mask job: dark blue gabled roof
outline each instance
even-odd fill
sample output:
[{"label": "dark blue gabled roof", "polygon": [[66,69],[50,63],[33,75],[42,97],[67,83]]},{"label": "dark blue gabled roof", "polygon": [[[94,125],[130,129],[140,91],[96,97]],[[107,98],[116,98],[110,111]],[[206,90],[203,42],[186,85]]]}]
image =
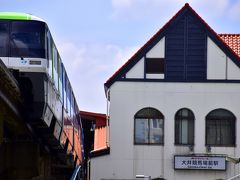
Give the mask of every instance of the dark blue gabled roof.
[{"label": "dark blue gabled roof", "polygon": [[187,14],[185,13],[189,13],[196,19],[197,19],[199,25],[203,28],[205,33],[222,49],[222,51],[226,53],[228,57],[230,57],[236,65],[240,67],[240,57],[227,45],[211,27],[196,13],[188,3],[186,3],[164,26],[154,35],[131,57],[128,61],[109,78],[104,85],[105,85],[105,89],[108,89],[114,82],[119,80],[123,78],[125,75],[141,58],[145,56],[146,53],[158,43],[160,39],[164,37],[167,32],[184,16]]}]

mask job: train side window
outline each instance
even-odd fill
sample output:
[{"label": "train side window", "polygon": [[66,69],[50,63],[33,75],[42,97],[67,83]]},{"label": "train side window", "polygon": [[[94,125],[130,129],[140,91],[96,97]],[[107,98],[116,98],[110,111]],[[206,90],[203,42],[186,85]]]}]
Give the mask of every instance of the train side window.
[{"label": "train side window", "polygon": [[70,87],[69,85],[68,93],[69,91],[68,95],[69,99],[69,103],[68,106],[69,104],[68,109],[69,115],[71,118],[71,98]]},{"label": "train side window", "polygon": [[71,98],[70,105],[70,116],[73,117],[72,105],[74,100],[73,98],[72,91],[71,89],[70,92],[70,100]]},{"label": "train side window", "polygon": [[57,50],[54,44],[53,45],[53,54],[54,52],[53,57],[53,68],[54,66],[53,71],[53,77],[56,89],[58,90],[58,76],[57,72],[58,68],[58,55]]},{"label": "train side window", "polygon": [[47,35],[48,43],[48,60],[51,59],[52,59],[52,40],[49,30]]},{"label": "train side window", "polygon": [[70,114],[71,112],[70,111],[71,107],[70,109],[71,105],[71,87],[69,82],[67,79],[67,91],[66,89],[67,93],[67,110],[69,115],[72,115]]},{"label": "train side window", "polygon": [[54,59],[55,58],[54,55],[55,57],[54,45],[52,41],[51,42],[51,48],[52,54],[51,52],[52,58],[52,77],[54,81],[54,62],[55,64]]},{"label": "train side window", "polygon": [[74,112],[75,101],[73,93],[72,94],[72,117],[74,117],[75,113],[74,114],[75,110]]},{"label": "train side window", "polygon": [[65,71],[64,67],[62,67],[63,73],[63,102],[65,110],[66,108],[66,79],[65,81],[66,77]]},{"label": "train side window", "polygon": [[64,76],[64,70],[62,65],[62,76],[61,74],[62,80],[62,91],[61,89],[62,93],[62,97],[63,107],[64,105],[64,92],[65,86],[64,88],[65,84],[64,80],[65,78],[64,79],[65,74]]},{"label": "train side window", "polygon": [[71,100],[70,105],[70,116],[73,117],[73,113],[72,108],[73,100],[72,91],[70,91]]},{"label": "train side window", "polygon": [[60,92],[60,84],[59,79],[60,81],[59,77],[60,79],[59,75],[60,77],[60,57],[58,53],[58,55],[57,58],[58,56],[57,61],[57,65],[56,69],[57,75],[56,79],[57,85],[56,84],[58,92]]},{"label": "train side window", "polygon": [[60,59],[59,66],[59,90],[61,98],[62,99],[63,92],[62,89],[63,84],[62,81],[62,67],[61,63],[62,64]]},{"label": "train side window", "polygon": [[54,50],[54,67],[57,72],[57,62],[58,56],[57,51],[55,45],[53,46]]},{"label": "train side window", "polygon": [[0,57],[7,57],[8,55],[8,50],[9,48],[8,49],[9,36],[8,31],[9,33],[9,26],[7,22],[0,22]]},{"label": "train side window", "polygon": [[[46,53],[47,61],[48,59],[49,60],[49,40],[47,36],[46,39],[46,51],[47,49]],[[48,68],[49,66],[49,61],[48,61],[47,65]]]},{"label": "train side window", "polygon": [[69,102],[69,92],[68,88],[69,90],[67,77],[66,75],[65,85],[66,89],[66,109],[68,112]]}]

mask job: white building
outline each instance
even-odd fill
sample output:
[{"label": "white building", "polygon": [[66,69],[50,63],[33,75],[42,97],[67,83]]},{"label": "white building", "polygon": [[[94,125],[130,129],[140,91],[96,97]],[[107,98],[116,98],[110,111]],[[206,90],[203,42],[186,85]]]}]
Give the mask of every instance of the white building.
[{"label": "white building", "polygon": [[227,179],[240,173],[240,165],[225,161],[225,156],[240,157],[240,73],[240,57],[238,53],[240,48],[240,35],[224,34],[220,35],[213,31],[208,25],[187,3],[169,22],[165,25],[105,83],[106,92],[109,100],[110,131],[109,154],[91,158],[91,180],[108,179],[135,179],[136,175],[142,175],[171,180],[200,180]]}]

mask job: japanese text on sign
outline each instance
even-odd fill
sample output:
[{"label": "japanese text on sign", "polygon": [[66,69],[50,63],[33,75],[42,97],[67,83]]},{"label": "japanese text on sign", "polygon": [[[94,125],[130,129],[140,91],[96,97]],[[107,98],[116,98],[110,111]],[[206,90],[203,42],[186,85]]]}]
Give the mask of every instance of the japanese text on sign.
[{"label": "japanese text on sign", "polygon": [[175,156],[174,159],[174,168],[177,169],[200,169],[217,170],[225,170],[226,168],[226,166],[225,157],[221,156]]}]

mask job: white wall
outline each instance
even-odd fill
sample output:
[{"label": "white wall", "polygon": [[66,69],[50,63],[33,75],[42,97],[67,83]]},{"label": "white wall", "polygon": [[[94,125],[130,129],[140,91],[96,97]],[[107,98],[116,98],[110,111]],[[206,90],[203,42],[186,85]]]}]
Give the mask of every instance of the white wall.
[{"label": "white wall", "polygon": [[[194,153],[206,153],[205,140],[205,118],[208,113],[214,109],[219,108],[224,108],[230,110],[237,118],[237,123],[236,127],[238,127],[238,120],[240,116],[240,84],[208,83],[171,83],[115,82],[110,89],[110,145],[110,155],[93,158],[91,161],[91,180],[104,179],[134,179],[136,174],[152,175],[152,178],[159,177],[163,177],[170,180],[203,180],[214,180],[213,179],[230,177],[236,174],[240,173],[238,164],[235,169],[233,165],[228,163],[226,171],[185,170],[173,170],[173,156],[176,154],[189,154],[189,149],[184,146],[174,146],[174,115],[179,109],[185,107],[191,109],[195,116],[195,138]],[[133,141],[134,125],[134,113],[145,107],[152,107],[157,109],[162,112],[165,118],[164,123],[164,145],[155,145],[151,146],[145,145],[134,145]],[[238,146],[236,148],[232,147],[212,147],[212,154],[226,154],[240,158],[240,150]],[[239,145],[240,129],[237,129],[236,139],[236,144]]]},{"label": "white wall", "polygon": [[127,72],[126,77],[127,78],[138,78],[143,79],[144,77],[144,58],[142,58],[139,62],[134,65],[134,67],[133,67]]},{"label": "white wall", "polygon": [[148,53],[146,55],[147,58],[164,58],[165,56],[165,37],[163,37]]},{"label": "white wall", "polygon": [[240,78],[240,68],[229,58],[227,58],[227,79],[232,80],[239,80]]},{"label": "white wall", "polygon": [[207,79],[211,79],[224,80],[228,79],[229,80],[240,80],[240,68],[228,57],[227,56],[213,41],[208,37],[207,43],[208,41],[207,56]]},{"label": "white wall", "polygon": [[225,53],[208,37],[207,42],[207,79],[226,79],[226,65],[227,57]]}]

